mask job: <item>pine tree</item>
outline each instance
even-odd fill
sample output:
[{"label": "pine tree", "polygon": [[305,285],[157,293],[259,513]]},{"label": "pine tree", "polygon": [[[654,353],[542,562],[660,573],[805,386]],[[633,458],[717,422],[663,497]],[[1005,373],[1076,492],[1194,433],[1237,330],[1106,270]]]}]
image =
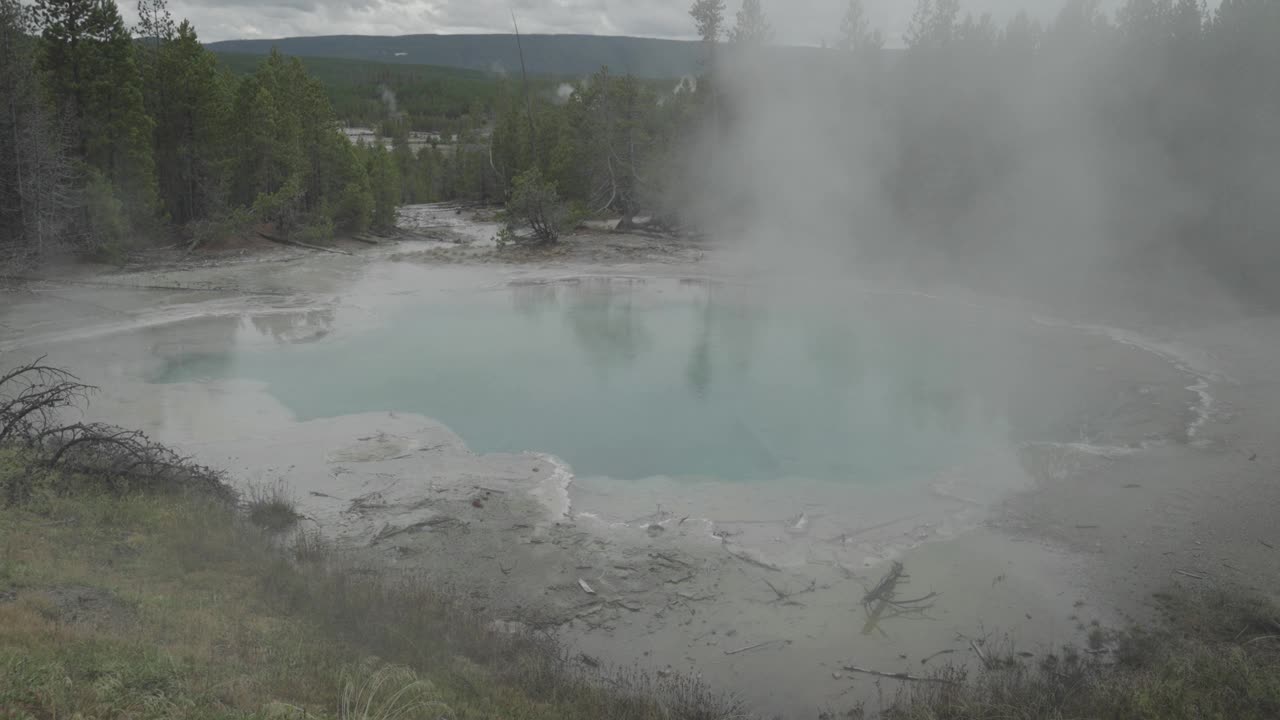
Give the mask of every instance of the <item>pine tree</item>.
[{"label": "pine tree", "polygon": [[837,46],[843,51],[864,52],[880,50],[884,44],[884,39],[880,31],[871,28],[866,12],[863,0],[850,0],[841,24],[841,36]]},{"label": "pine tree", "polygon": [[125,211],[135,231],[151,228],[157,209],[157,192],[152,147],[152,122],[144,107],[141,79],[136,65],[132,39],[113,0],[38,0],[34,9],[42,27],[42,49],[40,64],[46,87],[61,109],[73,119],[79,155],[88,165],[100,171],[124,206]]},{"label": "pine tree", "polygon": [[695,0],[689,14],[694,19],[697,32],[702,41],[709,47],[709,51],[714,51],[714,45],[720,40],[723,30],[725,5],[724,0]]},{"label": "pine tree", "polygon": [[400,178],[395,164],[391,156],[382,144],[376,143],[368,151],[367,172],[373,199],[372,226],[377,229],[383,230],[395,227],[396,209],[400,202]]},{"label": "pine tree", "polygon": [[1025,11],[1020,11],[1010,20],[1001,36],[1001,41],[1007,53],[1022,58],[1032,55],[1040,48],[1043,30],[1038,22],[1032,20]]},{"label": "pine tree", "polygon": [[581,165],[586,171],[591,209],[617,211],[623,216],[618,227],[627,227],[640,209],[641,175],[652,148],[652,140],[648,131],[648,112],[656,106],[652,93],[633,77],[614,77],[605,69],[595,75],[579,95],[579,135],[582,152]]},{"label": "pine tree", "polygon": [[773,28],[765,16],[760,0],[743,0],[743,4],[737,14],[735,26],[730,33],[731,42],[747,46],[760,46],[772,42],[774,35]]},{"label": "pine tree", "polygon": [[276,192],[294,171],[293,149],[287,144],[292,140],[283,134],[278,116],[276,100],[268,86],[256,75],[243,79],[237,91],[231,124],[235,131],[232,142],[235,152],[231,182],[231,202],[244,206],[251,205],[259,195]]},{"label": "pine tree", "polygon": [[909,49],[936,49],[948,46],[955,38],[960,17],[959,0],[918,0],[903,40]]},{"label": "pine tree", "polygon": [[0,261],[39,257],[53,243],[67,238],[70,219],[79,200],[74,188],[75,176],[67,155],[63,125],[43,101],[35,70],[35,45],[30,41],[35,21],[29,11],[16,0],[0,0]]},{"label": "pine tree", "polygon": [[[317,238],[338,230],[361,230],[369,223],[370,204],[367,170],[354,147],[341,133],[323,86],[307,74],[301,62],[272,52],[253,75],[240,82],[231,114],[229,139],[235,150],[231,159],[230,201],[238,207],[251,207],[258,220],[274,224],[279,233],[301,232]],[[398,189],[391,208],[399,202]]]},{"label": "pine tree", "polygon": [[157,175],[164,207],[172,221],[178,224],[208,218],[222,211],[226,202],[227,130],[230,101],[228,88],[214,56],[202,47],[192,26],[184,20],[156,50],[144,50],[151,68],[146,94],[152,105],[150,111],[155,123],[154,141]]}]

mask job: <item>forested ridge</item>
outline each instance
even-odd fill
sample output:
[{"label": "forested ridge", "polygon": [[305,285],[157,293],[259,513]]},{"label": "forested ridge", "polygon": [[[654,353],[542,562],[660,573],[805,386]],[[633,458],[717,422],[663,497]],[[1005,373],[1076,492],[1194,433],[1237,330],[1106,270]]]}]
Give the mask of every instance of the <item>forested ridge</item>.
[{"label": "forested ridge", "polygon": [[[491,112],[502,85],[497,77],[485,72],[425,65],[398,64],[326,57],[299,57],[309,75],[324,84],[337,117],[343,122],[354,126],[379,127],[390,115],[399,114],[410,120],[412,129],[452,135],[464,129],[461,119],[469,115],[486,116]],[[238,75],[254,74],[264,56],[221,52],[214,52],[220,64]],[[561,79],[537,76],[533,80],[535,93],[554,94]]]},{"label": "forested ridge", "polygon": [[359,147],[345,140],[324,88],[297,62],[273,53],[242,79],[229,72],[199,42],[194,27],[171,17],[163,0],[141,0],[137,28],[128,28],[113,0],[39,0],[29,7],[15,0],[0,0],[0,93],[5,105],[0,127],[0,241],[7,261],[28,260],[65,248],[95,256],[119,260],[133,247],[175,241],[194,244],[257,226],[285,235],[319,237],[393,224],[396,187],[390,156],[380,147]]},{"label": "forested ridge", "polygon": [[[517,46],[510,34],[450,34],[443,35],[364,36],[348,35],[231,40],[209,43],[208,48],[218,53],[264,55],[276,48],[285,53],[302,57],[338,58],[394,64],[443,66],[495,74],[520,75],[521,60]],[[522,37],[526,70],[534,75],[583,77],[606,65],[621,73],[649,79],[664,79],[698,73],[700,65],[700,52],[697,42],[638,37],[560,34],[527,34]],[[509,27],[510,20],[500,8],[493,20]],[[527,10],[516,8],[524,16],[537,14],[537,5],[530,5]]]}]

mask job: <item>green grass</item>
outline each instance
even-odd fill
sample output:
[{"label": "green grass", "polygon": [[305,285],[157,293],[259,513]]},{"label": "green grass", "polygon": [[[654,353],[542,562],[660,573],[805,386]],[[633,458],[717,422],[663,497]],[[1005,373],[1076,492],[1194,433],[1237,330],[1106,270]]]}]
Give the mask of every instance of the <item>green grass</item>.
[{"label": "green grass", "polygon": [[[70,496],[37,493],[30,502],[0,510],[0,718],[111,717],[152,718],[465,718],[591,719],[728,718],[736,711],[694,682],[630,676],[601,677],[569,663],[558,646],[540,637],[497,635],[479,618],[419,581],[390,578],[367,567],[352,567],[303,532],[283,547],[229,504],[197,496],[132,494],[123,497],[80,491]],[[10,456],[4,472],[19,470]]]}]

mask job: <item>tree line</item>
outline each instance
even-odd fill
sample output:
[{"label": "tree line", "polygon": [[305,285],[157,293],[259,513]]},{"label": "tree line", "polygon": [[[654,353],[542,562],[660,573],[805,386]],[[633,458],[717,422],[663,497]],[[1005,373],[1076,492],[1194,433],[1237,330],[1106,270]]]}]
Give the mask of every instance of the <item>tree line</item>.
[{"label": "tree line", "polygon": [[[704,74],[667,90],[603,72],[576,85],[566,103],[535,102],[530,111],[515,91],[498,100],[491,141],[474,143],[471,180],[452,189],[471,199],[507,198],[520,216],[552,204],[558,216],[607,211],[628,220],[641,212],[669,226],[703,226],[789,204],[791,217],[817,216],[812,229],[872,260],[929,256],[956,272],[974,271],[974,281],[1038,291],[1056,283],[1062,292],[1086,296],[1094,291],[1084,280],[1144,278],[1146,287],[1177,292],[1187,280],[1208,278],[1254,303],[1280,301],[1280,25],[1280,4],[1270,0],[1224,0],[1211,12],[1202,0],[1127,0],[1112,14],[1096,0],[1069,0],[1045,23],[1022,11],[1005,23],[963,11],[959,0],[918,0],[899,48],[885,50],[885,35],[870,24],[862,0],[848,0],[832,47],[802,56],[773,47],[773,31],[760,0],[745,0],[731,18],[723,0],[695,0],[689,12],[705,47]],[[787,243],[788,227],[774,228],[777,244]]]},{"label": "tree line", "polygon": [[[65,245],[95,253],[118,254],[139,238],[172,237],[196,243],[252,226],[313,238],[394,224],[396,204],[456,200],[508,205],[513,230],[532,226],[535,239],[552,240],[578,217],[608,215],[625,227],[646,216],[656,229],[715,230],[723,218],[784,217],[866,259],[936,257],[953,270],[1006,268],[1041,285],[1082,277],[1064,269],[1137,274],[1176,285],[1189,266],[1254,299],[1275,299],[1280,258],[1280,4],[1270,0],[1225,0],[1212,12],[1199,0],[1127,0],[1111,15],[1095,0],[1068,0],[1047,23],[1022,12],[1003,24],[964,11],[958,0],[918,0],[899,49],[889,49],[858,0],[832,11],[840,36],[830,48],[799,55],[776,46],[762,0],[744,0],[731,17],[723,0],[695,0],[689,13],[705,49],[702,75],[655,83],[608,71],[553,89],[546,79],[505,78],[476,93],[464,114],[456,90],[448,91],[449,137],[420,149],[410,143],[410,131],[428,128],[423,115],[385,107],[379,118],[389,146],[353,146],[340,135],[332,97],[352,92],[322,85],[297,61],[272,54],[250,74],[230,72],[200,46],[192,26],[172,20],[161,0],[141,0],[138,28],[126,28],[112,0],[38,0],[33,7],[0,2],[0,239],[30,255]],[[353,82],[363,99],[395,80]],[[792,242],[789,227],[773,227],[777,243]]]},{"label": "tree line", "polygon": [[192,244],[255,227],[284,235],[315,237],[393,225],[400,184],[390,154],[381,148],[354,147],[343,136],[324,88],[297,62],[272,53],[252,74],[237,78],[202,47],[190,22],[175,22],[162,0],[139,0],[139,26],[128,28],[113,0],[37,0],[31,7],[14,0],[0,0],[0,93],[5,106],[0,114],[0,242],[10,257],[31,258],[64,249],[118,259],[132,247],[168,238]]},{"label": "tree line", "polygon": [[[963,13],[957,0],[918,0],[900,59],[887,67],[864,63],[857,74],[858,115],[892,128],[893,148],[884,152],[878,178],[893,237],[881,238],[876,251],[892,255],[898,242],[935,248],[954,262],[1031,269],[1023,283],[1056,277],[1062,283],[1103,274],[1144,278],[1158,291],[1189,292],[1183,283],[1203,275],[1253,301],[1276,302],[1280,253],[1280,72],[1280,4],[1271,0],[1224,0],[1211,12],[1202,0],[1126,0],[1109,16],[1096,0],[1069,0],[1047,24],[1020,12],[1001,28],[988,17]],[[860,4],[853,0],[850,16],[860,17]]]}]

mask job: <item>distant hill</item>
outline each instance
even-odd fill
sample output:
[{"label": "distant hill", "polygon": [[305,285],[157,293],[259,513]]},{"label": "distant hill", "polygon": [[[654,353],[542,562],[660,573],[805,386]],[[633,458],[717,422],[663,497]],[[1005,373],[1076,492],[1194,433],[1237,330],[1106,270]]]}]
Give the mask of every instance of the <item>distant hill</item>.
[{"label": "distant hill", "polygon": [[[353,59],[386,63],[442,66],[494,73],[519,73],[520,59],[514,34],[490,35],[325,36],[285,38],[269,40],[235,40],[210,43],[206,47],[218,53],[265,55],[274,47],[286,55]],[[647,78],[675,78],[699,73],[702,55],[701,43],[632,37],[577,35],[522,35],[525,59],[529,73],[538,75],[583,76],[608,66],[613,72]]]},{"label": "distant hill", "polygon": [[[499,82],[492,74],[463,69],[403,63],[386,63],[343,58],[302,57],[307,73],[322,83],[339,118],[346,122],[359,125],[373,125],[386,117],[389,98],[394,98],[391,109],[408,113],[417,122],[441,130],[441,120],[461,118],[476,104],[490,110],[499,92]],[[239,75],[251,74],[262,63],[264,55],[214,52],[222,66]],[[532,92],[553,95],[559,80],[550,77],[532,79]]]}]

